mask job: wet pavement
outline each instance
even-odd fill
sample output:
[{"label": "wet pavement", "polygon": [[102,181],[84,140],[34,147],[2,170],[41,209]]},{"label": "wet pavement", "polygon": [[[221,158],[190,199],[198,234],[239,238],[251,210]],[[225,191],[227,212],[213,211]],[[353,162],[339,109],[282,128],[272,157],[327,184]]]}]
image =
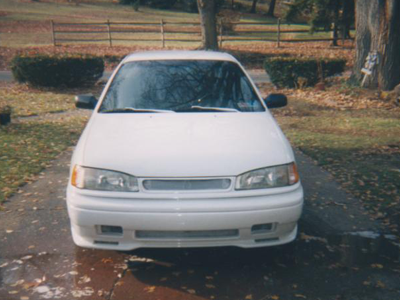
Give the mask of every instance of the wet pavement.
[{"label": "wet pavement", "polygon": [[382,231],[381,227],[362,210],[358,201],[340,189],[328,174],[312,164],[308,158],[297,152],[299,166],[306,192],[306,204],[298,238],[295,242],[279,247],[248,249],[230,247],[194,249],[141,249],[128,252],[104,251],[78,248],[73,245],[69,230],[69,223],[64,201],[70,153],[65,153],[47,170],[38,176],[38,180],[25,186],[8,202],[0,213],[0,300],[53,299],[189,299],[349,299],[400,299],[400,244],[397,237],[378,233]]}]

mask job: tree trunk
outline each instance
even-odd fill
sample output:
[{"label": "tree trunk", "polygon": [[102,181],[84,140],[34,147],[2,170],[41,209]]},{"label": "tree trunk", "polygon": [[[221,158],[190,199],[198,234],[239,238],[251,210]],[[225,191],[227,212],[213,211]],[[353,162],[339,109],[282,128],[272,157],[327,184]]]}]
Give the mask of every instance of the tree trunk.
[{"label": "tree trunk", "polygon": [[252,5],[250,12],[251,13],[256,13],[256,8],[258,0],[253,0]]},{"label": "tree trunk", "polygon": [[378,88],[385,90],[390,90],[400,83],[400,1],[396,0],[385,0],[373,1],[357,0],[356,5],[356,59],[353,72],[353,76],[360,81],[365,77],[361,70],[365,64],[368,54],[372,52],[376,52],[378,57],[378,62],[372,69],[372,74],[368,76],[363,82],[363,87]]},{"label": "tree trunk", "polygon": [[276,0],[271,0],[267,14],[269,16],[274,17],[274,13],[276,2]]},{"label": "tree trunk", "polygon": [[334,9],[334,18],[333,27],[332,38],[333,38],[332,42],[332,46],[336,46],[339,44],[337,43],[338,37],[338,33],[339,13],[340,5],[338,1],[336,1]]},{"label": "tree trunk", "polygon": [[202,43],[202,48],[208,50],[218,50],[218,39],[216,21],[215,0],[197,0],[198,8],[200,13],[201,19]]}]

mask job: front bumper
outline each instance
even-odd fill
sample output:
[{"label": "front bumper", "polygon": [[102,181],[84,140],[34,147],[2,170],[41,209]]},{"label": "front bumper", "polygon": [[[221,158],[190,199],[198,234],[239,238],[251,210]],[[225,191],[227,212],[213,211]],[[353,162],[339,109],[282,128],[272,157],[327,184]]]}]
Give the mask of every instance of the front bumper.
[{"label": "front bumper", "polygon": [[[129,250],[145,247],[195,247],[236,246],[246,248],[278,245],[288,243],[295,239],[297,232],[297,222],[301,215],[303,203],[303,192],[301,184],[292,187],[276,189],[272,192],[258,191],[235,192],[230,196],[216,193],[198,195],[197,199],[190,195],[160,195],[143,198],[143,195],[135,194],[135,198],[121,198],[119,193],[110,193],[105,197],[99,197],[99,192],[83,191],[69,186],[67,196],[67,203],[71,224],[71,228],[74,241],[78,246],[92,248],[122,250]],[[122,234],[106,234],[101,232],[101,226],[117,226],[122,228]],[[255,230],[258,225],[265,225],[264,230]]]}]

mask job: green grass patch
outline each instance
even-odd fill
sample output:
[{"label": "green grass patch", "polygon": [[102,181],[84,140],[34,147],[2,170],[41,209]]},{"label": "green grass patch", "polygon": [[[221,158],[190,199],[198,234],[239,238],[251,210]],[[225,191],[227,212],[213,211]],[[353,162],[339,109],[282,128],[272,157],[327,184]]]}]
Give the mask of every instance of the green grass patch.
[{"label": "green grass patch", "polygon": [[364,203],[366,207],[384,217],[388,215],[392,216],[399,215],[400,192],[400,118],[397,110],[372,109],[364,110],[343,110],[311,104],[305,100],[291,99],[289,107],[281,110],[274,110],[274,114],[292,144],[311,157],[321,166],[331,172],[339,183]]},{"label": "green grass patch", "polygon": [[52,113],[75,109],[74,102],[74,96],[76,95],[71,92],[64,93],[60,93],[48,91],[42,91],[30,89],[18,85],[14,85],[8,88],[0,88],[0,98],[13,108],[13,112],[12,116],[16,117],[38,115],[46,113]]},{"label": "green grass patch", "polygon": [[75,144],[81,133],[87,118],[83,117],[60,117],[60,121],[33,121],[11,124],[7,126],[0,126],[0,203],[17,191],[20,186],[35,179],[35,176],[45,168],[53,160],[70,146]]}]

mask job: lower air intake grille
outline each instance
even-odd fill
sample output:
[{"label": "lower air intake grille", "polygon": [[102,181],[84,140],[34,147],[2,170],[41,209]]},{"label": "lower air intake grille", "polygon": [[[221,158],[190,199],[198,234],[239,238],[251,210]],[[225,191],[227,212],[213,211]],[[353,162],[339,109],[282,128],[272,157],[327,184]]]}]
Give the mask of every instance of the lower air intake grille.
[{"label": "lower air intake grille", "polygon": [[216,238],[230,238],[239,236],[239,232],[236,228],[235,230],[219,230],[197,231],[140,231],[136,231],[136,237],[144,239],[198,239],[205,238],[209,239]]}]

